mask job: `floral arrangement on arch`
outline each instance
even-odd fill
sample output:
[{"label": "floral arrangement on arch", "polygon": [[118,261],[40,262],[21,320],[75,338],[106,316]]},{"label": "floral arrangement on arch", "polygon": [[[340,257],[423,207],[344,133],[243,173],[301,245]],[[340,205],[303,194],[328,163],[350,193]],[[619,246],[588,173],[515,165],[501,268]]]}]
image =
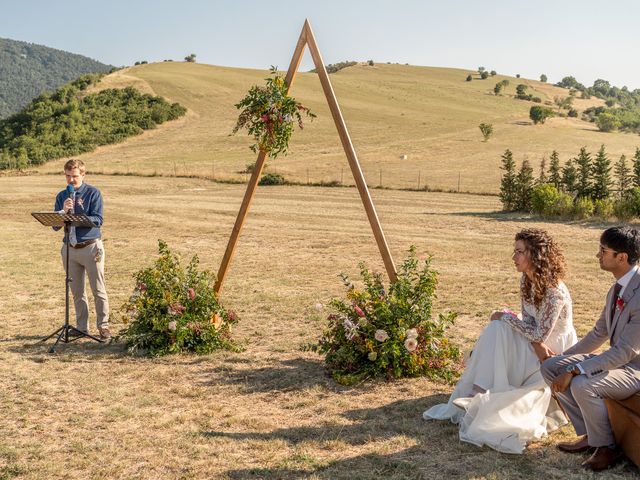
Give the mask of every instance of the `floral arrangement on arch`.
[{"label": "floral arrangement on arch", "polygon": [[424,375],[451,383],[457,378],[460,365],[460,353],[458,348],[452,344],[446,334],[448,327],[452,325],[456,317],[455,313],[440,314],[432,318],[433,301],[436,296],[437,272],[430,267],[431,258],[425,260],[421,269],[413,245],[399,270],[397,281],[385,289],[381,274],[372,272],[361,262],[359,266],[364,288],[358,290],[345,274],[340,274],[347,289],[346,299],[334,299],[329,303],[333,311],[328,317],[328,326],[317,343],[305,347],[325,356],[326,367],[338,383],[350,385],[369,378],[384,376],[388,379]]},{"label": "floral arrangement on arch", "polygon": [[237,351],[241,348],[231,339],[231,326],[239,321],[235,313],[224,309],[218,301],[214,291],[215,276],[209,271],[199,271],[199,258],[195,254],[185,269],[182,267],[178,257],[172,253],[165,241],[159,240],[159,256],[153,266],[138,271],[134,276],[136,283],[134,291],[127,302],[122,306],[123,318],[127,328],[118,335],[118,340],[123,340],[130,351],[156,355],[185,352],[207,354],[219,349]]},{"label": "floral arrangement on arch", "polygon": [[287,95],[287,86],[282,76],[278,75],[276,67],[271,66],[270,72],[272,76],[267,78],[265,86],[252,86],[248,93],[235,107],[241,110],[236,125],[233,130],[234,134],[245,127],[256,142],[250,147],[253,152],[263,151],[268,153],[274,159],[280,154],[287,154],[290,139],[296,122],[300,129],[304,129],[303,114],[312,119],[317,116],[309,109],[291,97]]}]

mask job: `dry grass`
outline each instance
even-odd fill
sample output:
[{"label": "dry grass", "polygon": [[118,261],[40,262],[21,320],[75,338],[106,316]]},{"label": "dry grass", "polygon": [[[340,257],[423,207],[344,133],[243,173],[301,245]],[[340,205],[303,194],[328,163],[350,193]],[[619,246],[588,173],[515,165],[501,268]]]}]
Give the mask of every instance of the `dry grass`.
[{"label": "dry grass", "polygon": [[[227,307],[235,309],[242,318],[235,335],[247,343],[245,353],[147,359],[129,357],[119,345],[102,346],[87,341],[63,346],[52,356],[37,340],[60,325],[63,318],[63,275],[59,255],[60,235],[41,227],[28,213],[51,208],[55,192],[63,186],[61,177],[31,176],[19,178],[0,177],[0,307],[3,328],[0,332],[0,478],[54,479],[259,478],[588,478],[578,466],[581,457],[559,454],[552,444],[573,434],[569,428],[529,448],[523,456],[511,456],[459,443],[456,428],[446,422],[423,422],[420,412],[445,398],[452,388],[420,378],[390,383],[371,383],[350,389],[339,387],[325,376],[320,357],[299,351],[299,346],[318,337],[323,323],[313,315],[313,305],[342,293],[337,274],[342,271],[355,275],[358,259],[383,268],[355,189],[259,188],[222,296]],[[577,328],[582,335],[594,320],[611,279],[598,269],[594,255],[601,224],[551,223],[495,213],[499,206],[495,197],[374,190],[373,197],[397,263],[411,244],[417,244],[420,255],[433,254],[441,275],[438,308],[461,312],[453,334],[461,345],[468,347],[485,323],[489,310],[506,305],[517,307],[517,276],[509,260],[514,232],[526,225],[544,226],[556,236],[566,251],[571,270],[567,283],[574,297]],[[157,237],[165,240],[185,257],[197,251],[204,265],[215,270],[222,254],[245,187],[216,184],[201,180],[142,179],[106,176],[86,179],[101,186],[106,200],[105,238],[107,261],[107,283],[113,310],[117,310],[132,290],[132,273],[155,258]],[[633,478],[637,470],[626,464],[595,478]],[[113,318],[114,331],[122,325]]]},{"label": "dry grass", "polygon": [[[598,132],[594,125],[577,119],[559,118],[549,120],[545,125],[533,126],[527,116],[531,103],[513,99],[517,83],[530,84],[529,92],[551,102],[554,96],[567,96],[568,90],[531,80],[497,76],[484,80],[464,81],[469,72],[465,70],[380,64],[373,67],[358,65],[330,76],[369,185],[399,188],[414,188],[428,186],[436,189],[481,192],[497,192],[500,176],[500,155],[509,147],[519,162],[526,156],[536,168],[543,156],[548,157],[555,148],[563,162],[577,154],[582,145],[595,152],[603,142],[614,161],[624,152],[629,158],[640,144],[637,135]],[[103,87],[122,87],[129,84],[179,102],[189,109],[188,116],[118,145],[105,147],[83,157],[95,171],[168,175],[183,174],[242,180],[245,166],[255,161],[255,156],[248,148],[251,140],[243,134],[229,136],[237,118],[237,111],[233,105],[241,99],[252,84],[262,84],[267,72],[178,62],[167,62],[129,68],[106,77]],[[319,114],[318,118],[303,131],[294,134],[291,155],[269,162],[270,168],[290,180],[300,182],[340,181],[353,183],[339,139],[316,75],[302,72],[296,78],[292,94]],[[478,126],[481,122],[494,124],[494,136],[489,142],[483,142]],[[511,80],[505,95],[494,96],[493,85],[504,78]],[[64,159],[42,167],[42,171],[60,171]],[[581,110],[601,100],[576,100],[576,107]],[[408,155],[408,160],[401,160],[400,155]]]}]

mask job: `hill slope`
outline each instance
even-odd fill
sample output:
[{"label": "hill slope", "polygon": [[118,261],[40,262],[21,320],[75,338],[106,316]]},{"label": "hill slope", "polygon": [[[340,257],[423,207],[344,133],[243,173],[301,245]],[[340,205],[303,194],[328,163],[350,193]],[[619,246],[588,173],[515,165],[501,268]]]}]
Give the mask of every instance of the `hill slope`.
[{"label": "hill slope", "polygon": [[[331,75],[331,80],[369,185],[411,188],[421,186],[479,192],[497,192],[500,178],[500,155],[509,147],[519,162],[526,156],[537,170],[540,160],[557,149],[563,162],[576,155],[582,145],[595,152],[603,142],[613,159],[624,153],[629,157],[640,143],[637,135],[599,132],[594,125],[574,118],[553,118],[543,125],[533,126],[527,115],[533,103],[513,99],[517,83],[529,84],[529,91],[545,101],[552,101],[554,96],[567,96],[568,90],[531,80],[499,76],[466,82],[467,70],[397,65],[357,65]],[[213,176],[225,179],[243,179],[242,170],[256,158],[247,146],[252,142],[243,134],[230,136],[237,117],[235,106],[252,84],[262,84],[267,71],[220,67],[188,63],[167,62],[139,66],[119,71],[104,77],[101,88],[132,85],[180,103],[190,109],[186,117],[118,145],[103,147],[84,157],[94,170],[108,172],[138,172],[148,174]],[[317,113],[319,117],[302,131],[295,131],[289,156],[269,162],[269,169],[298,182],[341,181],[353,183],[348,166],[316,73],[298,73],[291,94]],[[485,143],[477,126],[482,122],[494,124],[494,137]],[[493,85],[506,77],[511,83],[502,97],[493,95]],[[601,100],[576,100],[575,105],[579,112]],[[58,170],[63,162],[57,160],[44,170]]]},{"label": "hill slope", "polygon": [[34,98],[44,91],[50,91],[86,73],[108,72],[112,67],[83,56],[43,46],[20,41],[0,38],[0,119],[18,111]]}]

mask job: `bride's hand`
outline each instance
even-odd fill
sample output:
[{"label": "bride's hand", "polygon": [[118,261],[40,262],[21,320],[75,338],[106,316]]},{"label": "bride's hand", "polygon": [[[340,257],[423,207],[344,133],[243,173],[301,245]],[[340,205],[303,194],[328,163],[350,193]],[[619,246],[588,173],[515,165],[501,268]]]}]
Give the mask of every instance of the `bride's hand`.
[{"label": "bride's hand", "polygon": [[531,344],[537,357],[538,357],[541,363],[547,359],[557,354],[542,342],[531,342]]}]

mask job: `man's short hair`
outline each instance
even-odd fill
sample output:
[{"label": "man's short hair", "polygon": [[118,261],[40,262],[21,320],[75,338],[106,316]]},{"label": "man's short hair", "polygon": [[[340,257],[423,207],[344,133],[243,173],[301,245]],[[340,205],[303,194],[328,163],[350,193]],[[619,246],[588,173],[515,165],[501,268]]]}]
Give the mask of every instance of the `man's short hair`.
[{"label": "man's short hair", "polygon": [[81,160],[75,159],[71,159],[66,162],[64,166],[64,172],[78,168],[81,174],[85,174],[86,172],[86,167],[83,161]]},{"label": "man's short hair", "polygon": [[600,239],[601,244],[620,253],[626,253],[628,257],[628,263],[631,265],[635,265],[638,261],[640,257],[640,234],[636,229],[624,226],[616,226],[608,229],[603,232]]}]

